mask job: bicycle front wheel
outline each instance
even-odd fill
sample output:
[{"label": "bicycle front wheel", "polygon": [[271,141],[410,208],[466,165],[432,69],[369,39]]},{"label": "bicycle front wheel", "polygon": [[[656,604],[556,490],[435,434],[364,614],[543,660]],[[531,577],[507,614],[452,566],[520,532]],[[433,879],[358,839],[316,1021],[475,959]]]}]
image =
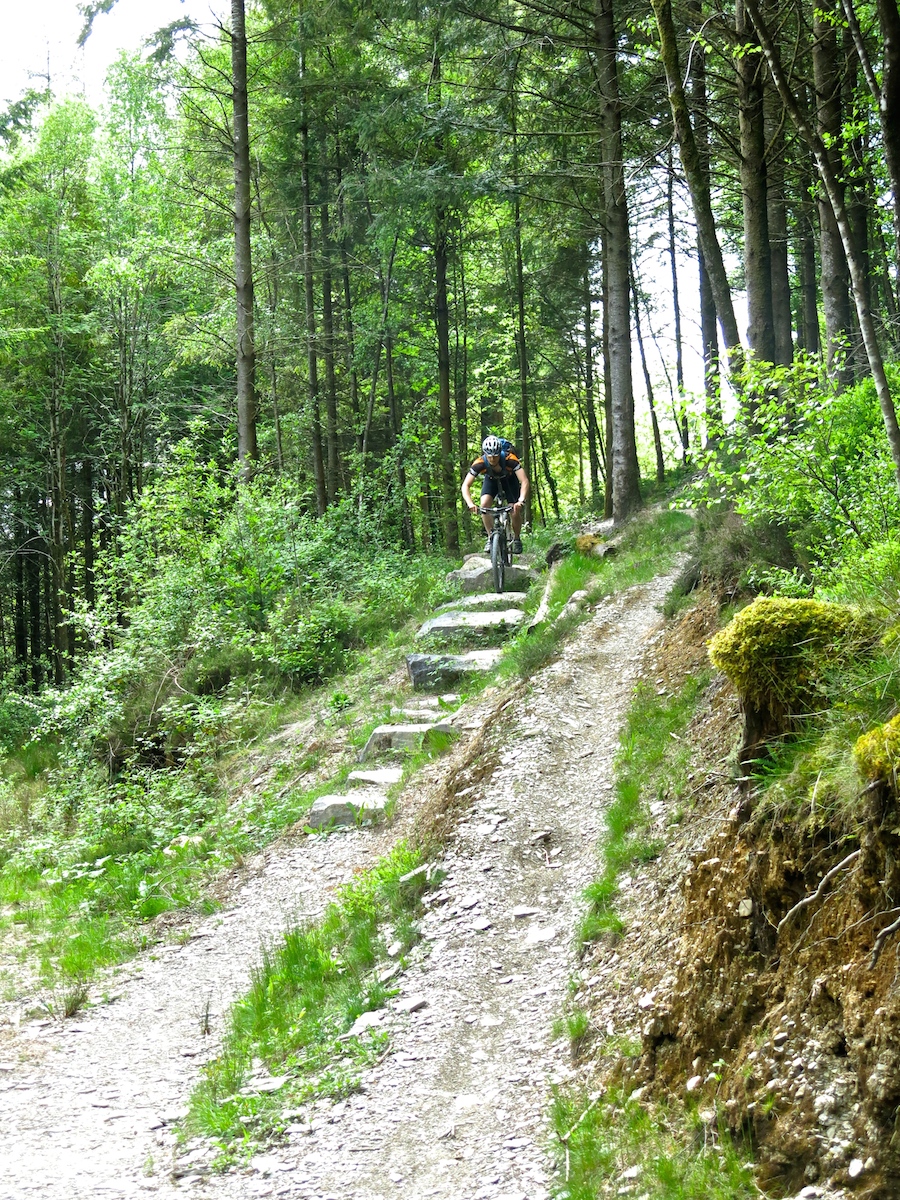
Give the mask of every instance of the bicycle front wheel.
[{"label": "bicycle front wheel", "polygon": [[491,561],[495,591],[499,593],[503,593],[507,552],[506,536],[502,530],[496,530],[493,535],[491,542]]}]

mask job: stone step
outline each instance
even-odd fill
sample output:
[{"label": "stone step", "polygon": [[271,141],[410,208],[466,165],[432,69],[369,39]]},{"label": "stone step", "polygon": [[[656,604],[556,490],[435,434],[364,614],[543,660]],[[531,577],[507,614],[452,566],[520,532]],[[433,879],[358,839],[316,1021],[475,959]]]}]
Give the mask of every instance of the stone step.
[{"label": "stone step", "polygon": [[419,638],[438,635],[442,637],[449,637],[455,634],[468,631],[480,632],[490,630],[502,631],[504,626],[511,629],[523,621],[524,615],[520,609],[508,608],[495,612],[463,612],[457,611],[444,613],[425,621],[415,637]]},{"label": "stone step", "polygon": [[461,654],[415,654],[407,655],[407,667],[413,688],[417,690],[438,690],[460,682],[468,675],[490,671],[499,661],[502,655],[502,650],[497,648],[471,651]]},{"label": "stone step", "polygon": [[418,749],[429,734],[434,732],[448,734],[455,733],[452,725],[447,722],[387,725],[382,725],[373,730],[364,748],[359,755],[359,761],[363,762],[380,753],[393,750]]},{"label": "stone step", "polygon": [[[483,593],[494,592],[493,574],[489,561],[480,555],[467,560],[463,567],[448,574],[448,581],[459,582],[463,594]],[[504,587],[508,587],[512,591],[520,591],[529,587],[539,578],[539,573],[534,569],[514,564],[505,568]]]},{"label": "stone step", "polygon": [[402,780],[403,770],[399,767],[388,767],[384,768],[374,768],[366,770],[355,770],[350,772],[347,778],[347,782],[354,786],[374,785],[384,787],[398,783]]},{"label": "stone step", "polygon": [[517,607],[523,606],[527,598],[527,593],[511,591],[500,593],[493,592],[475,593],[447,602],[439,606],[438,612],[458,610],[464,610]]},{"label": "stone step", "polygon": [[377,822],[383,815],[388,802],[383,794],[373,791],[360,791],[352,795],[328,795],[318,798],[313,804],[307,815],[305,824],[312,829],[324,829],[334,826],[350,826]]}]

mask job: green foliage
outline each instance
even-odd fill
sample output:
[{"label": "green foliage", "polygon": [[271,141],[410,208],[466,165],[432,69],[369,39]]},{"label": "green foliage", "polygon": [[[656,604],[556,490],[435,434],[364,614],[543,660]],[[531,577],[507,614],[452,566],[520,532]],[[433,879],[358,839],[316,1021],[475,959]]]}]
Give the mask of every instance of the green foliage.
[{"label": "green foliage", "polygon": [[761,597],[739,612],[725,628],[717,633],[710,643],[710,659],[730,679],[744,703],[794,715],[808,710],[821,698],[824,676],[831,670],[871,647],[874,641],[875,626],[871,618],[856,609],[818,601]]},{"label": "green foliage", "polygon": [[[287,931],[280,946],[266,953],[247,994],[234,1005],[221,1056],[208,1065],[192,1099],[186,1130],[218,1137],[224,1146],[267,1136],[283,1127],[282,1109],[316,1094],[336,1095],[354,1089],[353,1067],[363,1066],[383,1049],[384,1035],[366,1033],[359,1038],[340,1040],[361,1013],[381,1007],[392,994],[378,979],[374,969],[385,956],[385,945],[397,935],[408,947],[415,935],[411,917],[417,911],[419,898],[429,884],[424,872],[406,881],[405,877],[421,863],[419,853],[400,843],[377,865],[340,890],[319,922]],[[275,1099],[245,1085],[254,1060],[261,1060],[276,1075],[287,1079]]]},{"label": "green foliage", "polygon": [[750,1147],[735,1146],[722,1125],[703,1124],[697,1115],[680,1116],[662,1106],[649,1108],[614,1091],[590,1098],[582,1092],[556,1093],[551,1111],[552,1124],[560,1143],[557,1153],[562,1170],[556,1194],[568,1200],[590,1200],[621,1194],[622,1180],[634,1180],[635,1192],[651,1200],[744,1200],[759,1194],[753,1180],[752,1165],[745,1160]]},{"label": "green foliage", "polygon": [[[799,565],[804,572],[825,580],[833,569],[889,538],[900,520],[900,499],[874,385],[871,378],[840,392],[821,377],[822,366],[815,360],[800,356],[790,368],[748,363],[741,384],[747,414],[702,459],[703,472],[693,484],[692,498],[712,507],[719,503],[732,505],[750,529],[744,536],[744,560],[758,552],[753,541],[781,542],[774,559],[764,545],[759,547],[761,564],[791,570]],[[900,370],[887,369],[895,403],[900,403]]]},{"label": "green foliage", "polygon": [[676,696],[659,696],[648,683],[637,684],[625,723],[616,760],[615,795],[606,815],[602,847],[603,870],[584,892],[588,905],[579,933],[582,941],[593,941],[606,934],[618,935],[624,928],[615,906],[620,873],[659,855],[660,840],[652,834],[650,805],[658,800],[675,809],[688,794],[689,746],[680,736],[695,713],[709,678],[707,674],[687,678]]}]

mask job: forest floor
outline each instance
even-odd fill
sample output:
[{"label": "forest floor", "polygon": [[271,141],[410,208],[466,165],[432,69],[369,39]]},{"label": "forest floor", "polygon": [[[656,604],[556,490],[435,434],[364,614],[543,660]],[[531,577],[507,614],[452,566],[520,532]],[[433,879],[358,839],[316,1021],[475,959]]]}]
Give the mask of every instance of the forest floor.
[{"label": "forest floor", "polygon": [[576,1077],[567,1038],[552,1036],[578,966],[574,932],[583,909],[582,890],[597,872],[597,845],[612,781],[618,735],[649,642],[661,625],[660,607],[678,570],[601,602],[556,658],[525,684],[508,684],[515,701],[493,720],[482,756],[485,769],[467,797],[439,864],[447,876],[429,899],[420,941],[398,979],[400,994],[383,1013],[380,1027],[390,1033],[389,1050],[363,1074],[360,1091],[337,1104],[321,1099],[297,1114],[285,1141],[222,1174],[208,1170],[214,1150],[203,1142],[179,1144],[172,1127],[183,1115],[203,1063],[216,1054],[229,1006],[244,990],[264,944],[272,944],[291,922],[320,915],[339,886],[376,861],[409,827],[442,773],[451,772],[487,712],[498,709],[496,691],[473,702],[462,746],[428,766],[404,788],[393,823],[385,828],[281,839],[234,880],[224,908],[138,958],[93,988],[93,1006],[68,1021],[19,1019],[0,1028],[0,1200],[81,1200],[149,1195],[223,1198],[278,1196],[304,1200],[438,1197],[456,1200],[542,1200],[551,1193],[554,1166],[548,1110],[552,1087]]}]

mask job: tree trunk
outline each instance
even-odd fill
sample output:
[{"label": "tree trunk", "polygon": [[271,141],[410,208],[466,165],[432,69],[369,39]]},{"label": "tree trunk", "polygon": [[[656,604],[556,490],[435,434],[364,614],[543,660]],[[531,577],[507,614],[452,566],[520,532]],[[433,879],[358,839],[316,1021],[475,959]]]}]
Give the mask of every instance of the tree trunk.
[{"label": "tree trunk", "polygon": [[595,48],[600,106],[600,139],[603,158],[604,226],[604,256],[609,268],[609,350],[612,420],[611,468],[613,520],[621,522],[641,505],[640,477],[635,438],[631,346],[630,291],[631,251],[622,144],[621,111],[617,66],[617,43],[612,0],[595,0]]},{"label": "tree trunk", "polygon": [[660,37],[660,51],[666,75],[669,100],[682,164],[691,194],[701,248],[709,277],[725,347],[733,368],[740,359],[740,340],[728,280],[712,210],[709,180],[702,163],[695,138],[683,85],[671,4],[671,0],[652,0]]},{"label": "tree trunk", "polygon": [[343,290],[344,316],[346,333],[345,346],[346,368],[350,385],[350,405],[356,449],[360,452],[362,445],[362,436],[358,373],[355,361],[355,338],[352,294],[349,261],[347,221],[343,197],[340,139],[336,139],[338,207],[341,233],[340,240],[341,270]]},{"label": "tree trunk", "polygon": [[665,479],[665,466],[658,420],[655,408],[654,395],[645,350],[640,321],[639,299],[635,282],[632,275],[632,288],[634,300],[635,326],[635,331],[638,344],[651,419],[656,463],[656,478],[658,483],[663,483]]},{"label": "tree trunk", "polygon": [[[704,387],[706,399],[705,423],[707,439],[716,436],[722,425],[719,372],[718,339],[715,301],[698,231],[697,240],[700,326],[704,371]],[[697,155],[697,170],[709,189],[709,170],[710,144],[707,99],[705,52],[703,40],[699,35],[703,25],[703,10],[698,0],[690,0],[689,9],[692,34],[695,38],[690,59],[689,73]]]},{"label": "tree trunk", "polygon": [[[667,165],[667,202],[668,248],[672,286],[676,359],[677,403],[675,418],[682,446],[683,461],[687,464],[689,457],[689,430],[684,381],[683,350],[675,230],[674,197],[674,169],[670,144]],[[652,395],[652,389],[648,389],[648,401],[651,407],[652,419],[656,425],[655,436],[658,437],[658,427]],[[632,290],[634,295],[636,328],[639,320],[635,285],[632,277]],[[642,344],[640,350],[646,383],[649,378]],[[657,454],[657,477],[661,479],[660,471],[661,447]]]},{"label": "tree trunk", "polygon": [[[821,194],[819,199],[821,284],[826,336],[826,356],[829,373],[846,383],[851,380],[847,367],[838,370],[838,361],[848,348],[851,330],[848,261],[829,195]],[[824,0],[814,8],[812,54],[815,80],[817,133],[829,159],[829,169],[839,193],[839,204],[844,206],[844,187],[841,177],[842,123],[840,73],[838,61],[838,45],[832,0]]]},{"label": "tree trunk", "polygon": [[319,379],[318,374],[317,340],[312,249],[312,216],[310,192],[309,159],[309,130],[304,118],[304,122],[301,128],[301,183],[304,285],[307,344],[308,378],[312,450],[317,509],[319,517],[324,514],[328,503],[321,423]]},{"label": "tree trunk", "polygon": [[452,556],[459,554],[459,541],[456,506],[456,479],[450,368],[449,315],[447,288],[448,242],[448,215],[445,208],[438,206],[435,216],[435,239],[434,250],[436,285],[435,316],[438,356],[438,392],[441,441],[441,466],[445,552]]},{"label": "tree trunk", "polygon": [[789,267],[787,207],[785,195],[785,165],[784,112],[776,93],[769,86],[765,90],[766,124],[766,161],[768,228],[770,251],[774,362],[778,365],[789,365],[793,359],[791,288]]},{"label": "tree trunk", "polygon": [[882,38],[882,81],[879,87],[852,0],[841,0],[852,38],[870,91],[878,106],[884,155],[892,194],[896,257],[895,268],[900,270],[900,9],[896,0],[877,0],[877,9]]},{"label": "tree trunk", "polygon": [[589,263],[585,268],[583,280],[585,367],[585,410],[587,433],[590,480],[591,508],[595,511],[599,511],[601,506],[600,475],[600,439],[596,408],[593,351],[593,318]]},{"label": "tree trunk", "polygon": [[812,152],[841,237],[849,269],[860,329],[881,409],[891,453],[897,487],[900,492],[900,428],[889,387],[868,297],[863,263],[856,248],[840,185],[832,167],[831,158],[821,138],[802,112],[790,87],[770,32],[759,11],[755,0],[746,0],[747,9],[759,35],[771,74],[787,111]]},{"label": "tree trunk", "polygon": [[402,431],[402,417],[399,400],[396,394],[393,367],[392,339],[388,335],[385,340],[385,358],[389,416],[391,428],[391,442],[397,458],[396,475],[401,514],[401,534],[404,544],[411,549],[415,548],[414,535],[407,496],[407,476],[403,452],[399,449]]},{"label": "tree trunk", "polygon": [[[748,339],[750,348],[759,361],[773,364],[775,357],[770,244],[769,240],[762,65],[759,53],[742,52],[737,59],[738,109],[740,140],[740,173],[743,207],[744,245],[744,266],[749,315]],[[742,0],[737,0],[735,10],[736,34],[738,42],[745,47],[755,40]]]},{"label": "tree trunk", "polygon": [[[435,277],[435,322],[438,357],[438,393],[441,442],[441,469],[445,551],[455,557],[459,552],[459,538],[457,518],[457,482],[455,470],[453,419],[451,399],[451,374],[449,332],[449,313],[447,287],[447,273],[449,250],[449,214],[441,202],[435,208],[434,245]],[[431,79],[436,88],[438,110],[441,104],[441,59],[435,55]],[[439,159],[443,158],[444,149],[442,136],[438,136],[436,147]]]},{"label": "tree trunk", "polygon": [[322,312],[323,352],[325,367],[326,430],[326,494],[329,505],[335,502],[339,489],[340,467],[339,463],[337,390],[335,368],[335,347],[331,259],[332,249],[327,196],[320,208],[323,259],[322,282],[323,306]]},{"label": "tree trunk", "polygon": [[231,0],[232,107],[234,162],[234,239],[235,243],[236,347],[238,438],[238,454],[245,478],[252,477],[254,463],[258,456],[256,425],[254,305],[251,247],[251,180],[248,109],[247,58],[244,0]]}]

